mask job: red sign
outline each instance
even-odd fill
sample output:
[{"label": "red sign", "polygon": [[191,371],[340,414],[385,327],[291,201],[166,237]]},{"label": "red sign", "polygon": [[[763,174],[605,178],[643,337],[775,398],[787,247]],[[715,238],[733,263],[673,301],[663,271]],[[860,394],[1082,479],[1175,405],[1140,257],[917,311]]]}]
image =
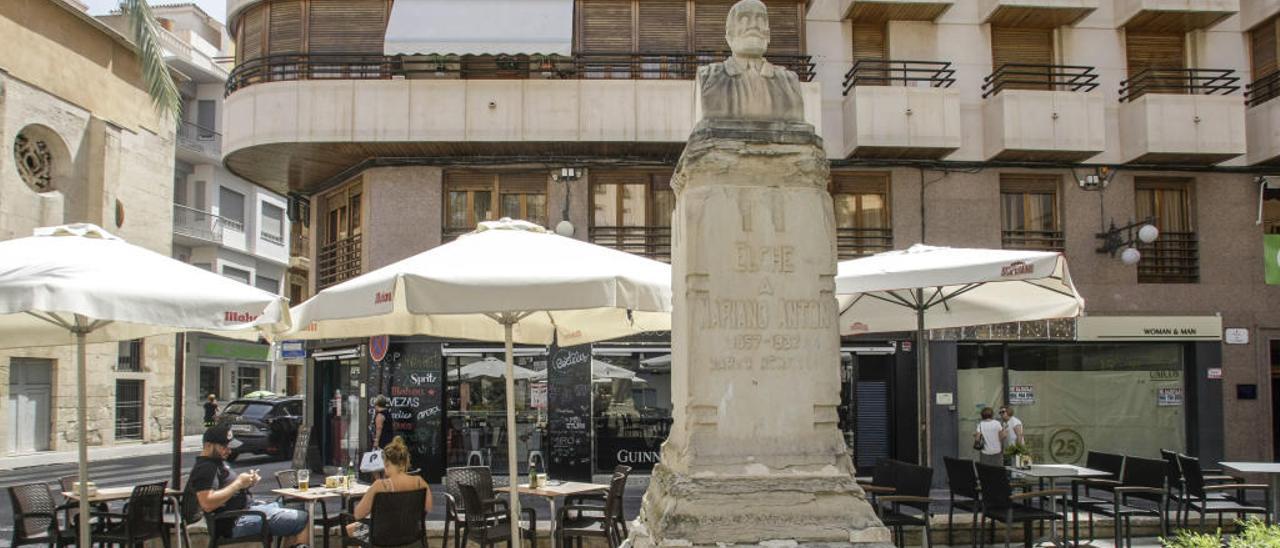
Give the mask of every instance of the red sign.
[{"label": "red sign", "polygon": [[383,335],[381,336],[374,336],[369,338],[369,351],[371,359],[376,362],[382,361],[386,356],[389,346],[389,339],[387,335]]}]

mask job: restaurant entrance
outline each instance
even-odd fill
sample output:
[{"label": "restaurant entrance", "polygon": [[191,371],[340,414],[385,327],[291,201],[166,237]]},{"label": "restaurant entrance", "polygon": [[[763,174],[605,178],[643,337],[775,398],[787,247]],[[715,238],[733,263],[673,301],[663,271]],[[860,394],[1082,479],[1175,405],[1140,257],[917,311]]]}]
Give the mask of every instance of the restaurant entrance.
[{"label": "restaurant entrance", "polygon": [[[909,442],[914,414],[894,412],[905,404],[913,405],[914,398],[904,397],[902,385],[896,373],[897,346],[889,343],[876,343],[844,348],[841,366],[841,382],[840,427],[850,448],[858,475],[871,475],[878,460],[888,458],[914,462],[914,454],[904,453],[898,441],[905,436]],[[907,397],[912,386],[906,385]]]}]

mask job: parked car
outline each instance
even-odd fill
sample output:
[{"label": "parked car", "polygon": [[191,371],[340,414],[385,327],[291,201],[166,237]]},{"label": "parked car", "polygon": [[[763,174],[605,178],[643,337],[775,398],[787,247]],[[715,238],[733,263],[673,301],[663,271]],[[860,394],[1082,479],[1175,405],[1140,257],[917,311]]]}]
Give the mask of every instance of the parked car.
[{"label": "parked car", "polygon": [[228,456],[227,461],[233,461],[241,454],[263,454],[283,458],[291,458],[299,428],[302,422],[304,405],[301,397],[273,397],[269,398],[245,398],[234,400],[226,405],[218,419],[220,424],[229,424],[236,438],[242,444]]}]

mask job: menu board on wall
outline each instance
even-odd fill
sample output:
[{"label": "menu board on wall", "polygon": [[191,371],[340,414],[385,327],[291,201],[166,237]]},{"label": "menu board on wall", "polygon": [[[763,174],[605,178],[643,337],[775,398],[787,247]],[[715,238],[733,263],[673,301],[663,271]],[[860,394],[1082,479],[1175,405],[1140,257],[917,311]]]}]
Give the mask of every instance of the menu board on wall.
[{"label": "menu board on wall", "polygon": [[547,410],[548,414],[547,471],[552,479],[590,482],[592,477],[592,431],[591,408],[592,404],[591,367],[591,344],[561,348],[552,346],[548,361]]},{"label": "menu board on wall", "polygon": [[395,435],[402,437],[410,449],[413,468],[421,469],[425,480],[436,483],[442,477],[445,463],[443,445],[444,396],[442,354],[438,343],[392,343],[381,363],[391,381],[385,395],[389,401],[389,410]]}]

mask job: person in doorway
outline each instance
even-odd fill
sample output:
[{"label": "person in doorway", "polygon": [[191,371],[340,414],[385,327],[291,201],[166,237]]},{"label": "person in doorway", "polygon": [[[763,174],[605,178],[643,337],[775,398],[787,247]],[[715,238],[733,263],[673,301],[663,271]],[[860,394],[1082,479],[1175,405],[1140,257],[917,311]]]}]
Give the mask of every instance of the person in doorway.
[{"label": "person in doorway", "polygon": [[357,521],[347,526],[348,535],[359,538],[367,536],[367,529],[360,521],[371,515],[376,494],[384,492],[400,492],[426,489],[425,512],[429,513],[433,505],[432,495],[429,486],[420,476],[407,473],[410,463],[409,449],[402,438],[397,436],[384,447],[384,468],[385,477],[374,482],[355,508],[353,514]]},{"label": "person in doorway", "polygon": [[259,535],[263,526],[268,528],[271,537],[282,540],[284,547],[304,546],[307,539],[308,514],[304,511],[285,508],[276,502],[255,503],[248,491],[262,479],[256,470],[234,475],[225,459],[238,444],[228,425],[218,425],[206,430],[203,436],[203,447],[191,471],[184,495],[183,513],[189,517],[202,513],[216,515],[220,512],[250,509],[266,514],[266,524],[260,516],[242,516],[237,519],[226,537],[234,539]]},{"label": "person in doorway", "polygon": [[375,412],[373,420],[373,434],[371,439],[376,443],[375,449],[385,449],[393,440],[393,430],[391,416],[388,408],[389,402],[385,396],[379,396],[374,403]]},{"label": "person in doorway", "polygon": [[1003,454],[1002,440],[1004,436],[1000,422],[994,419],[994,410],[989,407],[984,407],[981,412],[981,420],[978,424],[974,435],[975,449],[979,449],[979,463],[995,466],[1002,466]]},{"label": "person in doorway", "polygon": [[204,408],[204,425],[206,429],[211,428],[214,424],[219,409],[216,400],[216,395],[211,393],[207,397],[206,401],[203,406]]},{"label": "person in doorway", "polygon": [[1025,438],[1023,432],[1023,424],[1021,420],[1015,416],[1014,409],[1008,405],[1000,409],[1001,420],[1004,424],[1005,447],[1025,444]]}]

